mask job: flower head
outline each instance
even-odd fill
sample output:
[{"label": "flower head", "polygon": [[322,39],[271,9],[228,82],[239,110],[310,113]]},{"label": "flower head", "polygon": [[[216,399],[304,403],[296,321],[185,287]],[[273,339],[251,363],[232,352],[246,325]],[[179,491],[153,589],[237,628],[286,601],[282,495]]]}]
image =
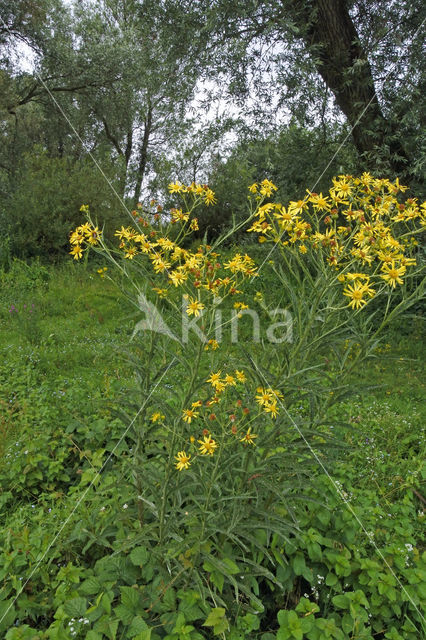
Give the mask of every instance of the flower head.
[{"label": "flower head", "polygon": [[203,439],[204,440],[198,440],[199,444],[201,445],[199,448],[201,455],[210,455],[212,456],[215,450],[218,446],[217,442],[213,439],[212,439],[210,435],[205,435]]},{"label": "flower head", "polygon": [[177,461],[175,464],[176,469],[180,471],[184,469],[188,469],[191,463],[190,462],[191,454],[187,455],[185,451],[180,451],[175,458]]},{"label": "flower head", "polygon": [[245,446],[249,444],[254,445],[255,445],[254,439],[258,437],[257,434],[252,434],[251,431],[251,427],[249,427],[245,435],[240,440]]},{"label": "flower head", "polygon": [[184,409],[183,412],[182,416],[183,420],[189,424],[190,424],[193,418],[197,418],[199,414],[195,411],[192,409]]}]

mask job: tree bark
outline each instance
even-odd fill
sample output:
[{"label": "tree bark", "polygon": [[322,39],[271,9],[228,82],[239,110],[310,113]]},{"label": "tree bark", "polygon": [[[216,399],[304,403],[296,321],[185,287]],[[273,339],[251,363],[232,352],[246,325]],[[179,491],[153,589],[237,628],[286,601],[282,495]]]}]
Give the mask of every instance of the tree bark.
[{"label": "tree bark", "polygon": [[152,107],[149,106],[144,125],[144,132],[140,148],[139,161],[136,176],[136,180],[134,194],[134,206],[135,208],[140,199],[141,187],[146,168],[148,157],[148,146],[152,128]]}]

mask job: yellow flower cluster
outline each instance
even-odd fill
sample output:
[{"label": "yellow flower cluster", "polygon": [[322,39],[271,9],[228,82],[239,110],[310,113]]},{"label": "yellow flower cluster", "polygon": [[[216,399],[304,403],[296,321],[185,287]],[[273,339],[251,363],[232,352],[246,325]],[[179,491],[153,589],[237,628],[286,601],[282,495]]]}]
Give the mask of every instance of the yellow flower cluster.
[{"label": "yellow flower cluster", "polygon": [[276,418],[278,413],[277,402],[284,397],[280,391],[269,388],[258,387],[257,390],[256,400],[258,404],[262,407],[263,411],[271,415],[272,418]]},{"label": "yellow flower cluster", "polygon": [[[396,196],[408,189],[397,180],[393,183],[387,179],[377,179],[365,172],[360,178],[342,174],[333,180],[333,186],[326,195],[309,192],[303,200],[291,201],[286,208],[280,203],[264,202],[265,197],[259,199],[252,225],[247,231],[257,233],[259,242],[271,241],[281,246],[297,247],[299,253],[322,252],[330,266],[339,271],[338,279],[346,286],[342,293],[349,298],[349,306],[356,310],[362,307],[377,293],[369,284],[384,284],[392,288],[403,283],[403,277],[408,267],[417,262],[406,254],[416,244],[413,235],[426,224],[426,203],[419,204],[416,198],[409,198],[401,204]],[[276,187],[268,182],[267,188],[259,191],[256,184],[249,187],[249,192],[270,197]],[[353,269],[362,266],[362,273],[352,273]]]},{"label": "yellow flower cluster", "polygon": [[215,196],[214,192],[206,185],[197,184],[193,182],[189,185],[180,184],[179,181],[175,183],[170,183],[168,188],[170,193],[190,194],[199,198],[208,206],[217,202]]},{"label": "yellow flower cluster", "polygon": [[[200,316],[206,304],[202,301],[204,291],[221,298],[242,293],[237,287],[246,278],[251,278],[257,275],[255,263],[248,255],[238,253],[227,262],[221,263],[219,254],[211,250],[210,245],[200,245],[195,252],[182,248],[182,241],[198,228],[198,220],[192,216],[194,208],[203,203],[211,204],[216,201],[212,190],[205,185],[196,184],[184,185],[177,182],[169,185],[169,192],[180,194],[188,207],[185,213],[180,209],[172,208],[169,215],[164,214],[163,208],[153,200],[149,205],[157,205],[154,209],[147,207],[145,211],[140,203],[132,215],[135,219],[135,226],[122,226],[114,234],[118,239],[120,252],[125,259],[131,261],[136,258],[149,261],[151,269],[164,281],[151,288],[161,298],[168,298],[169,291],[168,287],[176,288],[181,287],[198,290],[198,296],[185,294],[188,315]],[[76,260],[82,257],[85,244],[95,245],[100,235],[99,229],[88,222],[72,232],[70,240],[73,247],[71,253]],[[180,230],[174,241],[168,235],[173,225],[178,225]],[[89,213],[87,204],[80,209],[85,213]],[[192,202],[185,202],[188,193]]]},{"label": "yellow flower cluster", "polygon": [[[217,424],[221,422],[219,414],[212,413],[213,407],[221,403],[223,394],[227,388],[236,388],[238,393],[238,385],[246,383],[247,379],[244,372],[237,369],[231,373],[222,373],[222,370],[211,373],[206,382],[212,387],[213,395],[206,400],[195,400],[188,409],[184,409],[182,413],[182,420],[189,425],[194,421],[198,421],[208,424],[213,422]],[[246,424],[246,420],[250,413],[249,409],[244,406],[240,397],[233,406],[229,414],[229,406],[224,408],[225,433],[224,438],[228,435],[235,441],[235,438],[245,446],[250,445],[254,446],[258,434],[252,432],[252,427]],[[213,456],[220,445],[217,439],[211,433],[209,429],[204,428],[201,440],[190,435],[189,442],[194,451],[196,456]],[[189,468],[192,463],[191,459],[193,454],[187,453],[184,449],[175,456],[175,467],[179,472]],[[271,394],[271,402],[266,402],[265,410],[276,402],[277,397],[282,397],[279,392],[268,389],[266,392]],[[226,432],[226,424],[230,425],[230,432]]]},{"label": "yellow flower cluster", "polygon": [[[218,370],[210,374],[206,381],[212,389],[213,395],[208,394],[208,400],[197,400],[191,403],[191,407],[183,410],[181,419],[189,425],[193,422],[208,424],[214,423],[218,425],[222,424],[222,436],[218,438],[213,436],[208,428],[202,430],[202,439],[197,439],[191,435],[189,439],[189,446],[193,448],[193,454],[187,454],[186,450],[179,451],[175,457],[175,468],[180,471],[190,468],[192,455],[199,456],[213,456],[217,449],[231,442],[240,442],[244,446],[255,446],[255,441],[259,434],[252,432],[252,423],[265,413],[270,417],[276,418],[278,411],[277,404],[283,396],[280,391],[270,388],[257,387],[257,394],[253,400],[253,404],[259,407],[254,411],[243,405],[242,399],[237,395],[238,400],[233,399],[234,394],[226,395],[227,390],[235,390],[238,395],[242,389],[240,385],[248,382],[243,370],[236,370],[231,373]],[[225,395],[226,401],[222,402]]]},{"label": "yellow flower cluster", "polygon": [[[98,244],[102,234],[98,227],[87,222],[79,226],[71,233],[70,238],[71,249],[70,254],[77,260],[82,258],[84,250],[89,246],[95,246]],[[87,205],[83,205],[80,210],[87,213]]]}]

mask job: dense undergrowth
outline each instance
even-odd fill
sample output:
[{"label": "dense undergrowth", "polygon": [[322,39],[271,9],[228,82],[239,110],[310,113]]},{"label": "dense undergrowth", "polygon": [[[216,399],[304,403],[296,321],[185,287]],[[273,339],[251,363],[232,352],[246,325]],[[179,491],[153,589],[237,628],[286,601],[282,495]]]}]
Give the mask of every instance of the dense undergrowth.
[{"label": "dense undergrowth", "polygon": [[[245,545],[224,541],[220,555],[205,545],[203,566],[207,598],[194,585],[191,547],[179,559],[182,568],[178,574],[170,570],[174,561],[140,529],[130,458],[134,442],[126,435],[120,399],[139,389],[124,353],[139,314],[91,264],[51,268],[15,262],[11,271],[2,275],[0,328],[1,350],[1,507],[2,513],[0,627],[5,638],[121,638],[181,640],[212,637],[277,639],[288,638],[420,638],[421,610],[425,594],[425,565],[422,544],[424,496],[424,418],[421,414],[424,385],[421,369],[421,324],[418,318],[403,321],[377,348],[367,367],[352,380],[354,395],[334,405],[328,418],[339,443],[335,453],[309,468],[314,477],[283,517],[291,520],[286,542],[260,528],[246,532]],[[187,533],[191,530],[191,507],[182,503],[173,516]],[[225,521],[239,513],[218,504]],[[244,529],[244,519],[235,526]],[[284,465],[288,452],[282,451]]]}]

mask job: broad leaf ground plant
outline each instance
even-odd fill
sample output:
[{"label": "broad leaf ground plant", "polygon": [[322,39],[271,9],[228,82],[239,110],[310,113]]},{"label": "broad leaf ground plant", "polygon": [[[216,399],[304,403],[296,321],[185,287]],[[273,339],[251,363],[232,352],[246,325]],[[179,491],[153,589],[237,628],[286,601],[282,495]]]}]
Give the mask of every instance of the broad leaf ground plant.
[{"label": "broad leaf ground plant", "polygon": [[[258,236],[256,260],[243,251],[224,247],[232,238],[232,230],[211,246],[190,240],[198,226],[197,209],[215,202],[215,195],[206,185],[172,183],[169,190],[179,200],[169,212],[153,201],[132,211],[132,224],[116,230],[117,246],[109,246],[84,205],[87,220],[71,233],[71,253],[77,262],[93,248],[105,261],[98,271],[99,281],[115,283],[137,316],[123,362],[134,378],[108,403],[105,398],[91,436],[77,424],[72,435],[76,455],[86,463],[70,491],[82,504],[83,516],[68,521],[64,505],[62,536],[72,551],[55,544],[43,565],[29,562],[30,547],[23,512],[19,512],[15,531],[5,547],[6,566],[34,571],[21,592],[17,575],[5,583],[0,617],[8,639],[32,637],[36,628],[40,638],[121,638],[181,640],[213,637],[278,639],[293,638],[417,638],[421,632],[424,563],[416,546],[416,523],[411,522],[412,502],[402,501],[367,516],[342,460],[349,455],[347,435],[352,428],[338,409],[354,389],[354,379],[374,354],[388,325],[421,299],[422,291],[417,239],[424,223],[425,207],[414,198],[402,199],[405,186],[366,174],[358,178],[339,176],[326,196],[308,192],[304,199],[285,206],[276,201],[276,187],[268,179],[249,187],[247,231]],[[47,595],[31,607],[33,591]],[[39,551],[47,550],[48,541],[40,533]],[[393,530],[394,518],[404,523],[403,530]],[[62,463],[72,470],[72,451]],[[19,553],[12,539],[19,535]],[[49,586],[47,572],[55,574]]]}]

